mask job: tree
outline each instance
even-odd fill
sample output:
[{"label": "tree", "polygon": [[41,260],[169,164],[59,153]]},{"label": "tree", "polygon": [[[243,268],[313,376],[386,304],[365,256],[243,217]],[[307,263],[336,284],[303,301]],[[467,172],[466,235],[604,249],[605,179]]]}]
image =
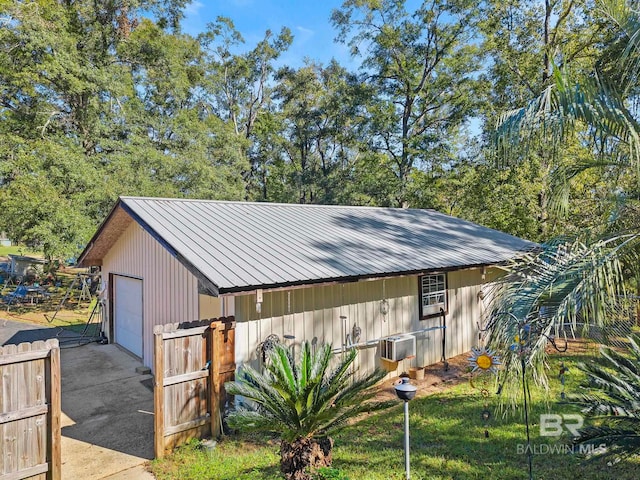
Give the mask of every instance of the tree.
[{"label": "tree", "polygon": [[82,2],[73,5],[56,2],[1,2],[0,7],[0,136],[0,195],[3,207],[0,211],[0,224],[16,240],[44,250],[45,256],[67,258],[77,252],[87,239],[92,221],[86,217],[100,176],[92,157],[96,152],[96,138],[99,134],[100,116],[109,114],[102,99],[109,98],[121,83],[116,80],[121,72],[120,67],[108,68],[111,52],[118,40],[123,5],[108,4],[95,15],[87,15],[88,3]]},{"label": "tree", "polygon": [[[229,124],[236,136],[237,156],[243,156],[249,167],[243,172],[247,190],[244,197],[248,199],[258,195],[260,170],[262,169],[260,151],[255,141],[255,127],[261,116],[269,111],[272,98],[272,78],[275,60],[288,49],[293,40],[290,30],[285,26],[276,37],[270,30],[266,31],[263,39],[252,49],[243,53],[234,53],[234,50],[244,43],[244,39],[236,29],[230,18],[218,17],[216,21],[207,25],[207,31],[198,37],[205,52],[205,74],[204,89],[206,93],[204,100],[211,108],[214,114],[224,122]],[[261,133],[265,134],[263,122]]]},{"label": "tree", "polygon": [[552,183],[557,197],[565,206],[569,198],[567,194],[571,182],[587,171],[596,172],[609,186],[611,206],[617,208],[622,197],[633,198],[618,190],[618,186],[628,187],[637,181],[637,168],[640,163],[640,137],[634,100],[637,94],[639,65],[636,38],[640,25],[637,14],[623,2],[612,0],[604,0],[599,4],[602,12],[616,30],[612,40],[593,63],[588,74],[557,70],[553,76],[553,82],[526,106],[502,114],[495,138],[498,154],[511,159],[521,159],[521,154],[511,155],[514,150],[528,152],[533,148],[545,148],[553,160],[557,160],[563,155],[566,143],[573,138],[588,147],[588,154],[567,162],[555,161]]},{"label": "tree", "polygon": [[395,0],[370,1],[346,0],[340,10],[333,11],[332,22],[339,29],[338,40],[350,44],[352,55],[364,55],[362,66],[363,77],[372,90],[373,96],[367,107],[369,118],[367,147],[388,157],[391,168],[390,173],[394,194],[393,204],[408,206],[410,180],[414,167],[430,172],[451,147],[450,141],[456,129],[471,115],[475,108],[474,90],[477,82],[473,79],[479,68],[480,51],[473,41],[478,12],[478,3],[471,0],[436,0],[425,2],[411,14],[405,10],[404,2]]},{"label": "tree", "polygon": [[[184,0],[93,2],[81,0],[76,2],[0,2],[0,195],[3,207],[0,211],[0,226],[16,240],[44,249],[46,255],[67,258],[77,253],[109,211],[118,195],[185,196],[231,199],[241,198],[246,191],[243,173],[249,170],[247,159],[232,148],[237,142],[224,122],[214,115],[207,115],[202,100],[204,69],[200,44],[191,36],[181,34],[178,27]],[[143,18],[153,12],[154,20]]]},{"label": "tree", "polygon": [[443,175],[435,186],[435,192],[429,196],[440,200],[440,204],[435,207],[440,210],[446,208],[446,213],[459,217],[523,238],[534,240],[538,238],[538,223],[536,219],[538,208],[538,170],[529,163],[497,169],[489,162],[474,161],[467,159],[463,159],[455,165],[447,175]]},{"label": "tree", "polygon": [[298,189],[298,197],[291,200],[301,203],[317,203],[330,204],[350,201],[345,192],[356,155],[361,128],[366,116],[361,106],[366,96],[366,89],[353,74],[349,73],[334,60],[326,68],[311,62],[296,70],[286,67],[279,70],[276,77],[275,99],[281,101],[281,114],[284,126],[283,150],[291,167],[291,178],[289,182]]},{"label": "tree", "polygon": [[314,353],[310,342],[305,342],[301,345],[299,361],[295,361],[292,351],[280,344],[269,351],[264,373],[259,372],[248,366],[241,367],[237,375],[237,381],[225,383],[227,393],[240,396],[250,401],[248,406],[240,408],[229,415],[228,420],[232,427],[247,431],[264,431],[277,433],[281,439],[280,455],[281,459],[280,468],[288,480],[305,480],[311,478],[307,469],[329,466],[332,460],[333,439],[329,436],[359,414],[389,407],[387,402],[367,402],[376,393],[370,388],[384,377],[385,371],[376,371],[361,378],[356,377],[353,363],[357,355],[357,349],[351,349],[331,368],[333,361],[332,347],[328,344],[320,345]]},{"label": "tree", "polygon": [[247,142],[237,137],[232,126],[207,110],[203,86],[207,75],[199,42],[187,35],[168,34],[150,20],[144,20],[132,33],[127,44],[121,48],[121,54],[132,66],[132,84],[129,98],[123,101],[123,113],[127,119],[127,123],[109,156],[117,160],[105,164],[120,192],[131,191],[138,195],[195,196],[199,198],[236,199],[244,197],[245,183],[242,173],[248,169],[247,158],[240,152]]},{"label": "tree", "polygon": [[[578,76],[554,74],[555,82],[528,106],[506,114],[498,132],[498,145],[507,155],[512,145],[519,148],[544,139],[552,154],[563,148],[563,142],[567,135],[579,135],[583,142],[590,147],[591,155],[573,163],[558,165],[553,178],[562,187],[567,180],[587,171],[597,172],[613,191],[610,198],[620,197],[620,186],[638,183],[637,168],[640,163],[640,141],[634,101],[640,64],[636,48],[640,24],[637,14],[626,3],[612,0],[601,3],[613,25],[619,27],[617,41],[603,52],[590,75]],[[496,295],[489,324],[490,340],[494,347],[500,347],[511,357],[509,345],[520,344],[512,353],[526,356],[523,366],[532,366],[535,377],[544,382],[543,360],[544,349],[555,330],[565,321],[574,323],[578,312],[583,315],[585,324],[607,325],[609,311],[621,293],[625,267],[631,266],[637,270],[638,224],[636,216],[627,223],[630,233],[609,233],[604,239],[586,234],[583,242],[557,242],[516,264],[507,280],[513,280],[512,285],[506,285],[501,295]],[[518,370],[505,370],[505,375],[517,379]],[[613,177],[624,181],[614,183],[609,180]],[[614,204],[614,211],[620,209]]]},{"label": "tree", "polygon": [[[570,71],[588,75],[603,46],[607,43],[610,29],[604,28],[604,22],[591,2],[576,2],[572,0],[547,0],[540,2],[525,0],[511,0],[506,2],[490,2],[486,5],[480,27],[483,34],[483,49],[487,56],[486,80],[490,83],[486,90],[486,99],[481,108],[485,136],[490,137],[501,114],[520,107],[534,97],[538,96],[554,82],[554,71]],[[565,209],[561,209],[549,191],[553,183],[552,174],[559,165],[576,163],[575,156],[584,157],[590,154],[577,135],[566,135],[562,148],[554,152],[544,146],[544,141],[526,148],[513,146],[509,159],[501,158],[498,165],[520,176],[527,173],[531,180],[527,190],[536,196],[536,205],[531,205],[528,223],[534,220],[537,230],[527,238],[544,241],[555,235],[564,233],[583,218],[599,212],[597,199],[588,204],[586,195],[582,198],[580,214],[573,216]],[[491,160],[491,152],[486,152],[486,160],[495,167],[496,162]],[[588,183],[590,179],[578,177],[575,181]]]}]

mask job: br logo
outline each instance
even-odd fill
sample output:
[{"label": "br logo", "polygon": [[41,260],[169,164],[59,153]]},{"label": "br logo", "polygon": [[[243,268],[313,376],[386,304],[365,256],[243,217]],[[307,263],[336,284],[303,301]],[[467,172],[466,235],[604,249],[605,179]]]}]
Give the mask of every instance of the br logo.
[{"label": "br logo", "polygon": [[578,436],[580,428],[583,426],[584,420],[582,415],[576,414],[540,414],[540,436],[561,436],[564,430],[568,431],[574,437]]}]

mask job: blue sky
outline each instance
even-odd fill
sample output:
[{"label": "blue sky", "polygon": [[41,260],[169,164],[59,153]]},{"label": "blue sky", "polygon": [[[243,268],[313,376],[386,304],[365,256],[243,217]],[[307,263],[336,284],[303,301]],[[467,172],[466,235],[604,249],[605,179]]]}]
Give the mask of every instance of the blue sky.
[{"label": "blue sky", "polygon": [[279,65],[302,66],[305,56],[326,64],[334,57],[344,66],[353,67],[354,63],[349,54],[347,46],[333,42],[337,31],[331,26],[330,18],[332,10],[341,6],[343,0],[194,0],[186,9],[186,17],[183,22],[183,30],[187,33],[195,35],[206,29],[206,24],[215,20],[218,15],[231,18],[236,28],[244,37],[247,48],[251,48],[264,37],[265,30],[269,29],[276,33],[286,26],[290,28],[294,37],[293,43],[289,49],[279,60]]}]

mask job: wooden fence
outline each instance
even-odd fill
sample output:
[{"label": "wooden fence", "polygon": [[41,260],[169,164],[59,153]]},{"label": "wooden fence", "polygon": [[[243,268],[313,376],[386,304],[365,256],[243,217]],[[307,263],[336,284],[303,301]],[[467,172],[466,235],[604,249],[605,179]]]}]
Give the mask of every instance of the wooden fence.
[{"label": "wooden fence", "polygon": [[225,381],[232,379],[235,370],[234,325],[233,316],[225,318],[178,324],[170,324],[154,327],[154,392],[155,414],[155,457],[160,458],[177,446],[192,438],[202,438],[209,435],[218,436],[221,431],[221,421],[225,399],[223,385]]},{"label": "wooden fence", "polygon": [[61,480],[61,426],[60,351],[57,339],[0,347],[0,480],[19,480],[27,478]]}]

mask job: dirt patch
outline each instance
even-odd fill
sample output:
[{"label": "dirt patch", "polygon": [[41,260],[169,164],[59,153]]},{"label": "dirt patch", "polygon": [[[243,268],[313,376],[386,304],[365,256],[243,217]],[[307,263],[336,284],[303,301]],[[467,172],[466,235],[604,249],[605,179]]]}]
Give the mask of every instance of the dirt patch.
[{"label": "dirt patch", "polygon": [[[470,373],[469,363],[468,360],[470,353],[465,353],[448,359],[448,369],[444,370],[444,365],[440,363],[425,367],[425,371],[424,378],[419,380],[411,379],[411,383],[417,387],[417,391],[416,396],[419,397],[441,392],[452,386],[468,381]],[[393,400],[397,398],[395,393],[394,386],[399,380],[399,377],[395,377],[384,382],[379,388],[379,392],[376,396],[376,400],[384,401],[387,400]]]}]

